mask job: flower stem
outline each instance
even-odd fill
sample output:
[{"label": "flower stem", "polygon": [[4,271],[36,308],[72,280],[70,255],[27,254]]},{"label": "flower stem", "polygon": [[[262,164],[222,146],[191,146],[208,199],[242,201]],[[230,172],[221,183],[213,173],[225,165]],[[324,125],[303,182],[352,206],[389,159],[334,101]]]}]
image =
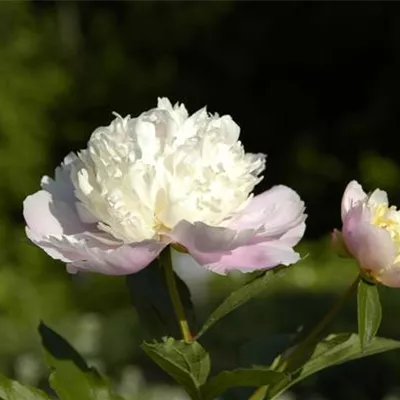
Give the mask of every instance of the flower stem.
[{"label": "flower stem", "polygon": [[189,325],[186,318],[184,310],[178,290],[172,264],[171,257],[171,251],[168,247],[164,252],[161,257],[162,267],[163,265],[165,276],[166,282],[169,294],[175,313],[182,335],[184,341],[190,344],[193,340],[190,330]]},{"label": "flower stem", "polygon": [[[357,277],[349,287],[337,301],[332,306],[322,319],[294,349],[290,355],[291,363],[304,353],[302,352],[307,350],[308,346],[320,335],[330,322],[338,313],[357,288],[360,278],[360,274]],[[262,386],[255,391],[249,399],[250,400],[263,400],[268,390],[267,386]],[[275,370],[279,372],[284,372],[287,364],[284,362],[278,364]],[[274,396],[270,399],[276,398],[274,397],[282,391],[277,392],[279,393],[269,393]]]},{"label": "flower stem", "polygon": [[260,387],[253,393],[249,399],[250,400],[263,400],[267,390],[267,386],[264,386]]},{"label": "flower stem", "polygon": [[338,313],[357,288],[360,280],[360,274],[357,277],[339,299],[335,302],[327,313],[322,319],[310,332],[306,337],[296,348],[292,355],[299,352],[305,347],[311,343],[326,327],[329,323]]}]

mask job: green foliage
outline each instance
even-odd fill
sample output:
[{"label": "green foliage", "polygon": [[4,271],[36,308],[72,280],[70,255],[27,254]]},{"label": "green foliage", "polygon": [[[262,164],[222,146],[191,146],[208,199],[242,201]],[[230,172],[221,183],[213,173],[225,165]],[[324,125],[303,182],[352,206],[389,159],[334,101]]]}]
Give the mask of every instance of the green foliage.
[{"label": "green foliage", "polygon": [[205,383],[210,372],[210,360],[209,355],[197,341],[189,344],[182,341],[178,341],[171,338],[165,338],[163,342],[143,343],[141,347],[145,352],[151,358],[177,382],[186,390],[193,400],[202,400],[201,387]]},{"label": "green foliage", "polygon": [[256,277],[249,282],[233,292],[213,311],[197,335],[199,339],[205,332],[222,318],[254,297],[260,294],[273,280],[279,276],[281,276],[286,269],[285,267],[279,267],[269,271],[265,271],[261,275]]},{"label": "green foliage", "polygon": [[278,395],[290,387],[311,375],[323,369],[368,356],[392,350],[396,350],[400,348],[400,341],[376,337],[372,339],[368,347],[364,349],[361,346],[359,335],[343,333],[345,334],[330,335],[325,339],[315,344],[304,355],[304,362],[299,363],[297,357],[293,364],[290,355],[285,359],[286,365],[285,372],[290,374],[292,378],[288,381],[283,382],[279,382],[270,386],[267,398],[270,400],[276,399]]},{"label": "green foliage", "polygon": [[7,378],[0,374],[0,398],[3,400],[49,400],[49,397],[43,392],[37,389],[28,387]]},{"label": "green foliage", "polygon": [[79,353],[63,338],[51,329],[41,322],[38,329],[42,340],[42,345],[46,352],[49,358],[49,362],[50,366],[55,368],[58,360],[65,360],[70,361],[79,369],[87,373],[90,369],[87,365],[85,361]]},{"label": "green foliage", "polygon": [[361,349],[364,350],[371,342],[377,333],[382,319],[382,312],[377,285],[367,282],[363,279],[361,279],[358,286],[357,300],[358,318],[358,329],[360,340]]},{"label": "green foliage", "polygon": [[254,387],[266,385],[273,385],[283,381],[287,381],[288,377],[282,373],[268,369],[267,367],[256,366],[248,369],[240,369],[229,371],[223,371],[202,387],[202,399],[207,400],[213,400],[230,388],[237,387]]},{"label": "green foliage", "polygon": [[61,279],[48,268],[54,264],[32,246],[28,245],[21,220],[21,208],[24,197],[38,189],[41,176],[46,172],[52,175],[51,154],[52,145],[57,133],[53,129],[53,112],[64,93],[68,88],[70,76],[60,57],[60,53],[57,47],[57,27],[52,19],[45,15],[35,15],[31,2],[5,2],[0,5],[0,168],[1,172],[0,185],[0,240],[2,244],[0,248],[0,307],[2,311],[0,318],[0,366],[2,370],[12,370],[12,365],[18,357],[24,354],[31,359],[35,359],[39,353],[35,340],[35,327],[40,317],[52,317],[56,313],[65,313],[68,309],[68,291],[65,279]]},{"label": "green foliage", "polygon": [[[11,211],[27,194],[38,187],[39,177],[49,166],[49,153],[51,149],[51,118],[49,111],[59,100],[62,92],[66,90],[68,83],[67,72],[56,55],[49,58],[49,53],[53,53],[57,45],[55,31],[56,27],[45,18],[40,21],[35,20],[31,8],[31,4],[27,2],[9,2],[1,5],[0,20],[1,31],[0,48],[0,136],[2,144],[0,148],[0,168],[3,172],[0,187],[1,192],[0,207]],[[40,29],[37,24],[43,24]]]},{"label": "green foliage", "polygon": [[59,396],[60,400],[116,400],[120,399],[113,395],[108,384],[98,372],[88,366],[80,354],[63,338],[44,324],[42,322],[39,327],[39,331],[45,351],[45,358],[47,363],[52,370],[50,378],[50,384]]}]

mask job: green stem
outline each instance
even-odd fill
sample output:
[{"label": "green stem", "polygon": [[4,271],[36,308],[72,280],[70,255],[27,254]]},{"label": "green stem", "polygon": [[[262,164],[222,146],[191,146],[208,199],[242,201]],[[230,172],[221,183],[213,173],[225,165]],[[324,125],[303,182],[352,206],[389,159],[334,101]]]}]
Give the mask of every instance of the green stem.
[{"label": "green stem", "polygon": [[177,286],[172,264],[171,257],[171,251],[168,247],[164,252],[161,257],[162,265],[164,269],[165,277],[168,290],[170,297],[175,313],[182,335],[184,341],[188,343],[193,342],[193,338],[190,331],[189,325],[187,321],[182,303],[180,297]]},{"label": "green stem", "polygon": [[[322,319],[310,332],[294,349],[290,356],[291,363],[302,355],[303,351],[306,351],[308,347],[324,330],[330,322],[338,313],[357,288],[360,278],[359,274],[357,277],[349,287],[337,301],[332,306]],[[257,389],[249,399],[250,400],[262,400],[266,394],[268,389],[266,385]],[[278,364],[275,370],[283,373],[288,363],[284,362]],[[281,392],[277,393],[269,393],[273,395],[272,399]]]},{"label": "green stem", "polygon": [[338,313],[357,288],[360,280],[360,276],[359,274],[353,282],[343,294],[332,306],[326,315],[322,319],[311,331],[301,343],[297,346],[295,350],[292,354],[292,356],[296,353],[300,353],[302,349],[306,347],[320,334],[321,334],[326,327],[330,322]]},{"label": "green stem", "polygon": [[249,399],[250,400],[263,400],[268,388],[267,386],[264,386],[260,387],[253,393]]}]

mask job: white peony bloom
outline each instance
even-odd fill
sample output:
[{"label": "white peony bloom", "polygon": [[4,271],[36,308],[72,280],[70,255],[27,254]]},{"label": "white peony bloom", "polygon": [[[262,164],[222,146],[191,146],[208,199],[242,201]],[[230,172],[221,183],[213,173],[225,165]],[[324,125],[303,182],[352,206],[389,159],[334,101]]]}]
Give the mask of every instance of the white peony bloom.
[{"label": "white peony bloom", "polygon": [[42,190],[27,198],[23,204],[28,237],[53,257],[67,262],[70,272],[83,269],[109,274],[128,274],[144,268],[169,244],[188,251],[200,264],[218,273],[225,273],[231,269],[250,271],[296,262],[300,256],[291,249],[302,237],[305,227],[304,204],[294,191],[284,186],[278,186],[256,197],[251,194],[265,167],[265,155],[245,153],[239,138],[240,129],[230,116],[209,115],[204,108],[189,116],[183,104],[172,106],[168,99],[163,98],[158,100],[158,107],[142,114],[136,118],[116,116],[109,126],[95,129],[86,148],[76,155],[70,154],[56,171],[55,181],[45,176],[42,181]]}]

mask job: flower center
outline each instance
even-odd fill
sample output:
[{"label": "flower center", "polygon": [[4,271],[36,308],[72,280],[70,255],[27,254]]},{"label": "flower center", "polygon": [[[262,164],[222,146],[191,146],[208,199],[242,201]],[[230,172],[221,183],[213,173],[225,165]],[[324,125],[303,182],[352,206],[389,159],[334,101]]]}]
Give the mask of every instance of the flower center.
[{"label": "flower center", "polygon": [[385,204],[372,205],[372,224],[373,224],[388,231],[392,239],[398,250],[399,254],[397,258],[400,262],[400,213],[395,206],[389,206]]}]

